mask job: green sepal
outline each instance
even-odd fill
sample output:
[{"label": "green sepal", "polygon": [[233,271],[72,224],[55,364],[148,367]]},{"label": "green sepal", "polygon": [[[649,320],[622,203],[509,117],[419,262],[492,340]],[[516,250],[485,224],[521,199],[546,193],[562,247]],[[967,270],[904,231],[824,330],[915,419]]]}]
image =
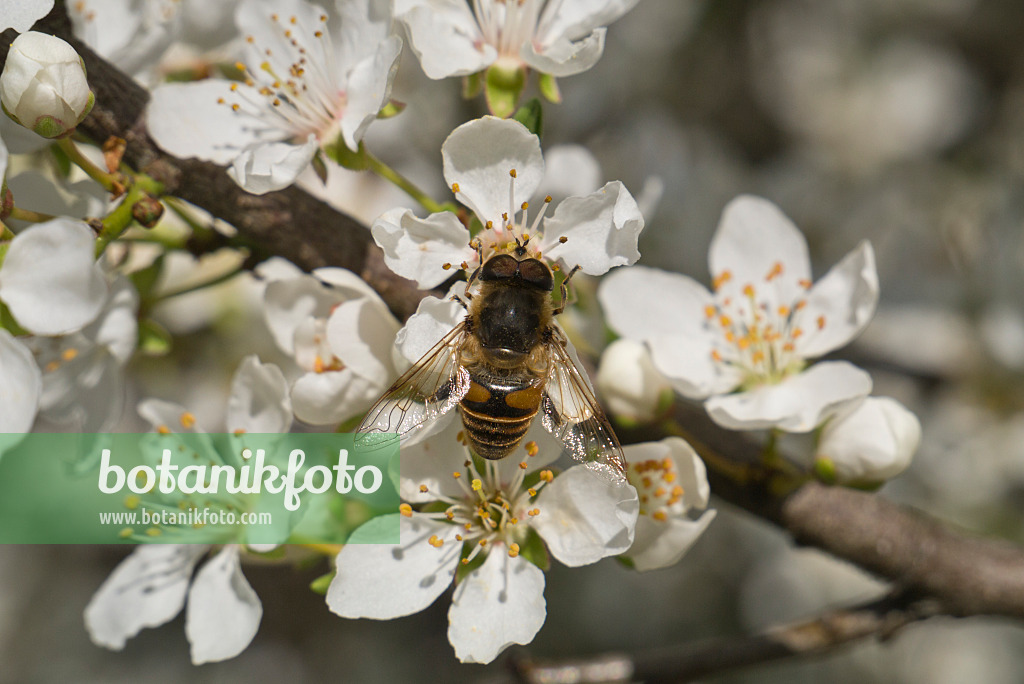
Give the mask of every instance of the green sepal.
[{"label": "green sepal", "polygon": [[36,121],[32,128],[33,132],[45,138],[50,139],[56,138],[65,134],[68,130],[64,124],[51,115],[42,115]]},{"label": "green sepal", "polygon": [[[21,327],[11,313],[6,304],[0,301],[0,328],[5,329],[15,336],[27,335],[31,334],[28,331]],[[9,243],[0,244],[0,257],[5,256]],[[3,258],[0,258],[1,263]]]},{"label": "green sepal", "polygon": [[145,355],[154,357],[166,355],[170,352],[173,344],[171,334],[162,326],[150,318],[140,320],[138,328],[138,347],[140,352]]},{"label": "green sepal", "polygon": [[342,136],[340,134],[334,142],[325,146],[323,150],[327,157],[344,168],[356,171],[360,171],[364,170],[368,167],[364,145],[360,143],[357,150],[350,149],[346,144]]},{"label": "green sepal", "polygon": [[524,66],[510,69],[494,64],[486,70],[485,90],[487,103],[492,114],[501,118],[507,118],[514,113],[520,97],[526,82],[526,70]]},{"label": "green sepal", "polygon": [[462,97],[467,100],[476,98],[482,92],[484,84],[484,72],[480,71],[463,77],[462,86]]},{"label": "green sepal", "polygon": [[76,125],[81,123],[91,111],[95,103],[95,97],[94,93],[90,89],[89,95],[86,106],[82,112],[79,116],[77,120]]},{"label": "green sepal", "polygon": [[539,137],[541,137],[543,128],[543,107],[539,98],[532,98],[516,111],[513,118],[523,124],[526,128]]},{"label": "green sepal", "polygon": [[557,104],[561,103],[562,99],[559,87],[556,78],[550,74],[541,73],[538,78],[538,88],[544,98],[550,102]]},{"label": "green sepal", "polygon": [[11,120],[20,125],[25,125],[11,112],[7,108],[0,100],[0,110],[2,110],[4,114],[8,116]]},{"label": "green sepal", "polygon": [[328,177],[328,170],[324,160],[322,150],[318,150],[311,161],[312,167],[322,184],[326,186]]},{"label": "green sepal", "polygon": [[336,574],[336,571],[332,571],[314,579],[309,586],[310,590],[314,593],[322,596],[326,595],[328,589]]},{"label": "green sepal", "polygon": [[617,556],[616,560],[623,566],[630,569],[635,569],[635,563],[633,559],[625,556]]},{"label": "green sepal", "polygon": [[837,480],[837,475],[834,463],[832,460],[826,457],[818,457],[815,461],[813,467],[813,471],[816,477],[821,481],[828,484],[835,484]]},{"label": "green sepal", "polygon": [[385,106],[380,109],[377,115],[377,119],[387,119],[396,116],[404,111],[406,107],[406,103],[391,99]]},{"label": "green sepal", "polygon": [[546,546],[538,533],[532,528],[528,528],[526,538],[520,544],[519,555],[543,571],[550,570],[550,557]]}]

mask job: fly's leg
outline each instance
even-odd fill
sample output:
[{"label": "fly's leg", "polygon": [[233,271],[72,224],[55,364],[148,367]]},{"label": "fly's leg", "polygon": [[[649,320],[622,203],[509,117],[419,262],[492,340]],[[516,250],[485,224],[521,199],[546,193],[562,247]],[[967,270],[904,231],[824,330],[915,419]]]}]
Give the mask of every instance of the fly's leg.
[{"label": "fly's leg", "polygon": [[562,314],[567,304],[568,294],[568,284],[574,275],[580,270],[580,265],[575,265],[560,285],[560,302],[558,307],[553,312],[554,315]]}]

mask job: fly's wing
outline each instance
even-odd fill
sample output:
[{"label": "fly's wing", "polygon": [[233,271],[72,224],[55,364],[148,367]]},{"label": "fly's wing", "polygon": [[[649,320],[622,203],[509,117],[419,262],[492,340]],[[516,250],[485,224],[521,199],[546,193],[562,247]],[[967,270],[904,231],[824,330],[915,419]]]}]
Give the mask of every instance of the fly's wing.
[{"label": "fly's wing", "polygon": [[582,375],[561,334],[558,330],[555,337],[548,345],[548,378],[541,407],[543,412],[542,422],[546,430],[559,440],[572,456],[609,479],[619,483],[626,482],[626,463],[621,446],[605,414],[598,403],[591,387]]},{"label": "fly's wing", "polygon": [[356,430],[355,446],[363,450],[372,450],[393,444],[396,438],[405,441],[456,406],[467,392],[470,384],[469,372],[459,363],[459,355],[465,336],[465,322],[460,322],[403,375],[389,389],[371,408]]}]

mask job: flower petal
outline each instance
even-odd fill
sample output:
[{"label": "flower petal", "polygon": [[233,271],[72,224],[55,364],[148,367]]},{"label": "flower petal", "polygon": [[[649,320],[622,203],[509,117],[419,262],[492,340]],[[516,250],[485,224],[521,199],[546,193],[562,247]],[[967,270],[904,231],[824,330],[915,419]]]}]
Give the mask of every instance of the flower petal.
[{"label": "flower petal", "polygon": [[35,418],[42,390],[42,381],[41,374],[29,349],[16,339],[6,330],[0,328],[0,405],[3,409],[0,413],[0,433],[23,433],[29,431]]},{"label": "flower petal", "polygon": [[288,384],[281,370],[275,365],[262,363],[256,355],[250,355],[244,359],[235,373],[227,406],[226,427],[229,432],[264,433],[282,433],[288,431],[292,423],[292,411]]},{"label": "flower petal", "polygon": [[840,483],[876,483],[892,478],[904,470],[909,464],[921,440],[921,426],[915,415],[894,399],[886,397],[868,397],[851,413],[837,417],[827,423],[822,432],[816,456],[829,461]]},{"label": "flower petal", "polygon": [[731,391],[737,387],[742,380],[742,372],[734,366],[716,361],[712,355],[715,349],[713,339],[707,334],[659,336],[648,340],[652,361],[657,369],[670,380],[675,390],[686,397],[699,399]]},{"label": "flower petal", "polygon": [[366,410],[381,392],[381,384],[364,379],[347,369],[320,373],[310,372],[298,378],[292,386],[291,399],[295,416],[304,422],[316,425],[336,424],[353,417]]},{"label": "flower petal", "polygon": [[546,43],[539,49],[533,41],[524,43],[520,50],[520,58],[529,66],[539,72],[558,77],[571,76],[588,70],[594,66],[603,53],[606,30],[600,27],[580,40],[571,40],[561,37]]},{"label": "flower petal", "polygon": [[394,7],[396,19],[405,25],[409,35],[410,47],[419,60],[424,73],[431,79],[441,79],[453,76],[463,76],[481,71],[494,62],[498,51],[484,40],[476,21],[467,4],[461,0],[396,0]]},{"label": "flower petal", "polygon": [[448,637],[458,659],[465,663],[489,663],[511,644],[527,644],[532,640],[543,624],[546,617],[546,604],[543,594],[545,581],[543,572],[533,564],[519,556],[510,558],[504,546],[498,545],[491,549],[485,562],[462,581],[456,589],[448,616],[449,622]]},{"label": "flower petal", "polygon": [[598,161],[585,146],[573,144],[554,145],[545,152],[546,171],[541,187],[544,192],[553,197],[556,203],[570,196],[591,194],[600,188],[602,173]]},{"label": "flower petal", "polygon": [[[780,304],[791,305],[805,293],[800,281],[810,281],[810,262],[805,238],[792,222],[771,201],[748,195],[742,195],[734,199],[726,206],[710,247],[709,260],[712,277],[723,281],[716,292],[720,298],[733,297],[738,299],[745,296],[742,291],[748,284],[754,286],[759,301],[765,301],[772,311]],[[769,285],[766,281],[778,264],[784,267],[783,276],[774,278]]]},{"label": "flower petal", "polygon": [[545,44],[554,37],[563,36],[571,40],[575,40],[589,34],[596,28],[606,26],[618,19],[634,7],[639,0],[562,0],[561,2],[548,4],[541,18],[537,37],[541,44]]},{"label": "flower petal", "polygon": [[644,225],[644,220],[633,198],[620,181],[613,181],[587,197],[571,197],[562,202],[551,217],[545,219],[544,234],[545,254],[549,259],[560,259],[570,267],[579,265],[584,272],[593,275],[600,275],[615,267],[634,263],[640,255],[637,249],[638,236]]},{"label": "flower petal", "polygon": [[105,348],[122,364],[126,364],[134,352],[138,342],[138,323],[139,295],[132,283],[124,276],[118,275],[110,286],[109,296],[102,310],[95,320],[82,330],[84,336],[91,339],[98,345]]},{"label": "flower petal", "polygon": [[801,320],[822,321],[823,325],[803,327],[809,334],[796,341],[796,352],[805,358],[816,358],[845,345],[862,332],[873,316],[878,302],[879,286],[873,250],[869,242],[865,241],[848,254],[814,285],[807,296],[807,305],[801,313]]},{"label": "flower petal", "polygon": [[[510,212],[510,221],[518,213],[521,203],[533,196],[544,176],[544,162],[538,137],[517,121],[485,116],[460,125],[452,132],[442,146],[443,173],[449,187],[458,184],[457,199],[472,209],[483,223],[493,221],[496,226],[500,225],[502,214]],[[514,197],[510,203],[509,185],[513,180],[509,174],[513,169],[517,173],[514,179]]]},{"label": "flower petal", "polygon": [[[452,212],[442,212],[433,214],[424,219],[416,217],[410,209],[397,208],[388,211],[373,222],[371,230],[374,240],[384,251],[385,264],[396,274],[414,280],[423,289],[433,288],[451,277],[462,262],[475,258],[475,253],[469,245],[469,233]],[[446,270],[444,264],[450,264]]]},{"label": "flower petal", "polygon": [[396,375],[390,352],[400,325],[380,300],[366,298],[339,304],[328,320],[326,334],[333,354],[357,375],[370,382],[378,384],[382,391]]},{"label": "flower petal", "polygon": [[119,564],[91,599],[84,612],[85,626],[93,642],[108,649],[121,650],[128,639],[139,633],[143,628],[159,626],[171,620],[182,609],[194,566],[210,547],[199,545],[144,545],[137,548]]},{"label": "flower petal", "polygon": [[299,145],[283,142],[271,142],[252,145],[244,149],[233,161],[227,173],[241,187],[252,194],[263,194],[285,188],[294,183],[300,173],[306,169],[319,148],[319,143],[314,133],[310,133],[305,143]]},{"label": "flower petal", "polygon": [[346,144],[352,150],[356,150],[367,128],[377,117],[378,112],[386,105],[390,96],[392,82],[397,71],[403,41],[396,36],[391,36],[379,44],[376,53],[358,63],[349,73],[345,90],[348,97],[340,122],[341,131]]},{"label": "flower petal", "polygon": [[618,485],[583,466],[575,466],[562,473],[542,490],[536,501],[540,513],[531,519],[530,523],[543,538],[554,557],[567,566],[574,567],[593,563],[604,557],[624,552],[633,543],[633,533],[639,508],[636,490],[630,485]]},{"label": "flower petal", "polygon": [[632,559],[635,569],[642,572],[668,567],[677,563],[701,535],[716,515],[716,511],[708,510],[695,521],[684,518],[673,518],[663,521],[656,520],[648,516],[640,516],[637,522],[634,545],[624,555]]},{"label": "flower petal", "polygon": [[451,299],[453,295],[462,295],[465,291],[465,283],[456,283],[449,292],[447,298],[428,297],[421,300],[416,312],[407,320],[406,324],[396,335],[395,344],[401,355],[411,363],[417,362],[461,321],[466,317],[466,309],[458,302]]},{"label": "flower petal", "polygon": [[32,27],[34,23],[50,12],[54,4],[54,0],[20,0],[19,2],[11,3],[4,7],[4,13],[0,21],[0,32],[12,28],[19,33],[24,33]]},{"label": "flower petal", "polygon": [[185,621],[185,631],[190,644],[191,659],[194,665],[225,660],[237,656],[249,645],[257,632],[263,611],[260,600],[241,572],[238,545],[229,545],[205,564],[196,575],[189,593]]},{"label": "flower petal", "polygon": [[830,415],[862,399],[870,393],[872,384],[870,374],[847,362],[820,362],[807,370],[773,385],[764,385],[748,391],[707,399],[705,406],[711,418],[720,425],[729,429],[744,430],[775,428],[790,432],[807,432],[813,430]]},{"label": "flower petal", "polygon": [[[402,516],[400,523],[401,544],[395,546],[379,544],[350,544],[343,547],[336,560],[337,573],[328,589],[326,600],[329,609],[340,616],[350,618],[393,619],[421,611],[434,602],[452,582],[461,552],[461,544],[454,539],[459,528],[454,525],[417,516],[410,518]],[[427,541],[434,535],[442,542],[440,547],[433,546]]]},{"label": "flower petal", "polygon": [[56,335],[78,330],[95,319],[106,302],[108,292],[106,280],[94,257],[95,234],[85,223],[64,218],[57,218],[24,230],[12,240],[0,273],[0,298],[5,301],[18,323],[35,334]]},{"label": "flower petal", "polygon": [[688,276],[639,265],[618,269],[603,278],[598,290],[598,298],[605,313],[608,325],[621,336],[632,339],[645,340],[660,336],[704,334],[704,314],[706,307],[713,304],[714,300],[710,292]]},{"label": "flower petal", "polygon": [[283,351],[294,355],[296,351],[295,343],[296,331],[313,318],[327,318],[332,308],[343,300],[339,294],[324,286],[320,279],[310,275],[303,274],[296,277],[271,281],[264,290],[264,315],[266,323],[276,343]]},{"label": "flower petal", "polygon": [[[261,98],[254,88],[238,82],[216,79],[209,79],[193,83],[175,83],[160,85],[152,90],[146,116],[149,134],[162,149],[176,156],[187,158],[195,158],[223,165],[232,162],[242,150],[257,142],[257,131],[267,127],[260,120],[241,109],[234,111],[230,105],[240,100],[253,101]],[[238,96],[230,90],[233,85],[239,90]]]}]

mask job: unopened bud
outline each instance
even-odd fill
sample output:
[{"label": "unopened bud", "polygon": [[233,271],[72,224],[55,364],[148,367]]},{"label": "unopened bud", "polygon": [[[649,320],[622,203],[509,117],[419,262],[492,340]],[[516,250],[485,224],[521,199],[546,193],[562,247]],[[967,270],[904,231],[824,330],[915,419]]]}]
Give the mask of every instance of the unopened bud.
[{"label": "unopened bud", "polygon": [[16,122],[46,138],[56,138],[71,132],[85,117],[93,106],[94,97],[88,86],[84,65],[79,55],[68,43],[51,35],[30,31],[18,36],[11,44],[5,66],[0,78],[0,104],[6,114]]},{"label": "unopened bud", "polygon": [[154,227],[161,217],[164,211],[164,207],[158,199],[150,196],[145,196],[135,202],[132,206],[132,216],[139,224],[146,228],[150,228]]}]

